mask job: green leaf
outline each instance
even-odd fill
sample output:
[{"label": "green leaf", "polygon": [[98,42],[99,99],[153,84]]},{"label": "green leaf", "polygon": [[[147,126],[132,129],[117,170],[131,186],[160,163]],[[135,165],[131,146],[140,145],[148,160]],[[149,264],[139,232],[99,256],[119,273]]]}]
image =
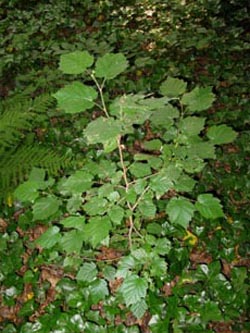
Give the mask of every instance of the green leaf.
[{"label": "green leaf", "polygon": [[188,147],[188,152],[187,150],[188,156],[188,157],[192,159],[193,158],[209,159],[213,159],[216,157],[215,152],[215,147],[212,143],[208,142],[198,142],[200,143],[195,143],[190,145],[190,147]]},{"label": "green leaf", "polygon": [[202,216],[208,219],[215,219],[221,217],[225,216],[224,215],[221,204],[219,199],[214,197],[212,194],[202,194],[198,196],[195,206]]},{"label": "green leaf", "polygon": [[212,106],[213,103],[215,99],[215,95],[212,93],[212,89],[213,88],[209,87],[204,88],[196,87],[191,92],[184,94],[182,98],[182,102],[183,104],[188,106],[188,110],[191,112],[200,111],[205,110]]},{"label": "green leaf", "polygon": [[157,110],[151,113],[153,114],[150,116],[150,120],[155,127],[158,127],[168,129],[173,125],[174,119],[179,117],[179,113],[178,109],[174,107],[170,104],[169,104],[162,108]]},{"label": "green leaf", "polygon": [[55,244],[59,242],[61,237],[60,233],[60,229],[56,226],[52,226],[43,233],[35,242],[37,244],[43,248],[48,248],[46,249],[52,248]]},{"label": "green leaf", "polygon": [[151,264],[150,271],[150,275],[154,277],[160,277],[166,275],[167,271],[167,265],[165,259],[161,258],[156,255],[155,254]]},{"label": "green leaf", "polygon": [[205,118],[199,117],[191,116],[185,118],[181,121],[180,122],[179,128],[183,134],[184,134],[187,136],[192,136],[197,135],[203,130],[205,123]]},{"label": "green leaf", "polygon": [[219,305],[212,301],[208,301],[204,303],[200,312],[202,322],[205,323],[211,321],[219,321],[223,319],[222,313],[221,312],[218,306]]},{"label": "green leaf", "polygon": [[189,176],[185,174],[182,174],[174,186],[174,189],[179,192],[191,192],[193,189],[196,183],[196,181],[192,178]]},{"label": "green leaf", "polygon": [[108,118],[100,117],[95,120],[89,123],[87,127],[84,132],[89,144],[103,143],[104,144],[108,142],[110,142],[110,140],[116,139],[121,132],[122,132],[122,128],[121,123],[113,118]]},{"label": "green leaf", "polygon": [[113,54],[115,53],[108,53],[103,56],[99,58],[98,59],[96,63],[95,72],[96,77],[103,78],[107,79],[106,80],[115,78],[117,76],[121,73],[127,68],[128,64],[128,63],[124,55],[121,53]]},{"label": "green leaf", "polygon": [[60,241],[60,244],[63,250],[68,253],[75,253],[79,254],[83,244],[84,235],[83,237],[83,231],[75,230],[71,230],[73,231],[68,231],[65,233],[64,234]]},{"label": "green leaf", "polygon": [[140,302],[143,297],[145,299],[148,286],[147,280],[144,278],[142,278],[137,275],[133,274],[125,278],[121,287],[120,286],[120,290],[122,294],[125,301],[127,307],[128,306]]},{"label": "green leaf", "polygon": [[93,176],[90,173],[80,170],[78,171],[77,171],[60,184],[60,188],[59,189],[60,193],[65,194],[68,192],[71,194],[76,194],[85,192],[91,188]]},{"label": "green leaf", "polygon": [[138,205],[138,208],[143,217],[151,218],[155,216],[156,212],[156,207],[154,203],[150,200],[146,199],[145,200],[141,200]]},{"label": "green leaf", "polygon": [[120,278],[121,277],[125,278],[126,277],[130,275],[130,271],[134,268],[136,264],[135,260],[133,256],[130,255],[122,258],[121,259],[118,264],[118,269],[116,273],[116,277]]},{"label": "green leaf", "polygon": [[107,282],[103,279],[98,279],[91,283],[91,284],[89,287],[90,296],[93,303],[96,304],[100,301],[105,299],[106,296],[109,295],[109,291],[107,286]]},{"label": "green leaf", "polygon": [[131,310],[135,317],[138,319],[142,318],[148,308],[148,306],[144,299],[141,299],[141,300],[131,306]]},{"label": "green leaf", "polygon": [[76,276],[77,281],[92,282],[95,278],[96,280],[97,274],[98,272],[95,264],[93,263],[84,263],[81,267]]},{"label": "green leaf", "polygon": [[170,221],[175,224],[181,225],[182,227],[186,229],[194,214],[195,208],[193,204],[188,200],[184,198],[171,198],[166,208],[166,211],[169,216]]},{"label": "green leaf", "polygon": [[161,91],[162,95],[170,97],[177,97],[185,92],[187,85],[187,83],[180,79],[169,77],[161,84],[160,89],[160,93]]},{"label": "green leaf", "polygon": [[213,126],[209,128],[207,134],[208,138],[212,141],[213,144],[217,145],[230,143],[230,142],[234,141],[237,135],[237,133],[230,127],[226,125],[220,125],[218,126]]},{"label": "green leaf", "polygon": [[106,211],[108,207],[108,201],[105,199],[97,197],[93,197],[83,206],[88,215],[92,216],[97,215],[103,215]]},{"label": "green leaf", "polygon": [[85,223],[85,217],[83,216],[71,216],[66,218],[59,222],[66,228],[74,228],[79,230],[83,230]]},{"label": "green leaf", "polygon": [[117,225],[120,225],[124,217],[124,209],[122,207],[118,206],[114,206],[108,211],[108,215],[113,223]]},{"label": "green leaf", "polygon": [[84,72],[86,68],[90,67],[93,63],[94,60],[93,56],[90,55],[88,51],[77,51],[66,54],[61,55],[60,60],[59,68],[63,73],[68,74],[80,74]]},{"label": "green leaf", "polygon": [[33,181],[27,181],[18,186],[14,193],[14,195],[19,201],[24,202],[28,201],[32,202],[33,201],[39,197],[39,195],[38,191],[39,185],[37,182]]},{"label": "green leaf", "polygon": [[57,212],[61,203],[60,200],[53,196],[49,196],[47,197],[38,199],[33,206],[33,220],[44,220],[53,215]]},{"label": "green leaf", "polygon": [[72,114],[82,112],[93,107],[94,105],[94,101],[97,97],[97,93],[92,87],[88,86],[76,81],[68,85],[56,92],[53,96],[57,99],[58,107],[68,113]]},{"label": "green leaf", "polygon": [[134,162],[129,168],[130,173],[135,176],[135,177],[140,178],[150,175],[152,172],[150,167],[148,163],[146,163]]},{"label": "green leaf", "polygon": [[160,150],[163,144],[161,140],[157,139],[152,139],[154,140],[151,140],[143,142],[143,148],[147,150]]},{"label": "green leaf", "polygon": [[160,255],[165,255],[169,253],[171,249],[172,246],[170,240],[169,240],[166,238],[158,238],[156,241],[154,251]]},{"label": "green leaf", "polygon": [[87,242],[91,244],[94,248],[98,245],[108,236],[110,231],[112,227],[111,223],[108,217],[104,216],[106,217],[96,217],[90,218],[89,222],[86,226],[84,230],[84,236],[85,242]]}]

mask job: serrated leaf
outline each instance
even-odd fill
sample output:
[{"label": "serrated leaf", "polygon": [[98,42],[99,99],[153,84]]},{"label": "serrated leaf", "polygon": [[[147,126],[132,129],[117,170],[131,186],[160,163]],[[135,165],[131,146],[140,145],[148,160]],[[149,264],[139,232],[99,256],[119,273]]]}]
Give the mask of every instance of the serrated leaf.
[{"label": "serrated leaf", "polygon": [[187,85],[187,83],[180,79],[169,77],[161,84],[160,89],[160,93],[161,91],[162,95],[170,97],[177,97],[185,92]]},{"label": "serrated leaf", "polygon": [[194,214],[195,208],[195,206],[188,200],[184,198],[171,198],[166,208],[166,212],[169,216],[170,222],[180,225],[184,228],[186,229]]},{"label": "serrated leaf", "polygon": [[68,54],[65,54],[61,55],[60,59],[59,68],[63,73],[68,74],[79,74],[83,73],[86,69],[92,65],[94,60],[93,56],[90,55],[88,51],[76,51]]},{"label": "serrated leaf", "polygon": [[19,185],[15,191],[14,194],[15,197],[22,202],[30,201],[31,202],[38,198],[39,196],[38,190],[39,186],[39,185],[37,182],[33,181],[27,181],[22,184]]},{"label": "serrated leaf", "polygon": [[72,114],[82,112],[93,107],[94,105],[94,101],[97,97],[97,93],[95,89],[89,86],[87,86],[80,82],[76,81],[68,85],[56,92],[53,96],[57,99],[58,107],[68,113]]},{"label": "serrated leaf", "polygon": [[175,119],[179,117],[179,110],[171,105],[170,103],[163,108],[157,110],[153,112],[151,116],[150,115],[150,120],[154,126],[162,128],[169,129],[173,124]]},{"label": "serrated leaf", "polygon": [[108,211],[108,215],[113,223],[117,225],[121,224],[122,221],[124,216],[124,209],[122,207],[118,206],[114,206]]},{"label": "serrated leaf", "polygon": [[146,200],[141,200],[138,205],[138,208],[143,217],[151,218],[155,216],[156,212],[156,207],[154,203],[150,200]]},{"label": "serrated leaf", "polygon": [[84,235],[83,237],[83,231],[76,230],[72,230],[65,233],[64,234],[60,241],[60,244],[63,250],[68,253],[75,253],[79,254],[83,244]]},{"label": "serrated leaf", "polygon": [[33,220],[44,220],[53,215],[57,212],[61,203],[61,201],[55,197],[53,196],[49,196],[47,197],[38,199],[33,206],[32,211],[33,209]]},{"label": "serrated leaf", "polygon": [[109,291],[107,286],[107,282],[103,279],[98,279],[91,283],[91,284],[89,287],[90,296],[93,303],[96,304],[100,301],[105,299],[106,296],[109,295]]},{"label": "serrated leaf", "polygon": [[147,304],[144,299],[141,299],[140,301],[132,305],[131,308],[130,308],[135,317],[138,319],[142,318],[148,308]]},{"label": "serrated leaf", "polygon": [[117,54],[112,53],[108,53],[103,56],[99,58],[98,59],[96,63],[95,72],[96,77],[103,78],[107,79],[106,80],[115,78],[117,76],[121,73],[127,68],[128,64],[128,63],[125,57],[122,53],[115,53]]},{"label": "serrated leaf", "polygon": [[166,261],[162,258],[161,258],[156,255],[154,255],[154,259],[152,261],[150,268],[150,275],[154,277],[160,277],[165,275],[167,271],[167,266]]},{"label": "serrated leaf", "polygon": [[106,199],[97,197],[93,197],[83,206],[88,215],[92,216],[97,215],[103,215],[106,211],[108,207],[108,202]]},{"label": "serrated leaf", "polygon": [[172,245],[170,241],[166,238],[158,238],[156,241],[154,250],[157,254],[161,255],[165,255],[169,253],[171,249]]},{"label": "serrated leaf", "polygon": [[130,173],[136,177],[137,178],[141,178],[150,175],[152,172],[150,167],[148,163],[146,163],[134,162],[129,168]]},{"label": "serrated leaf", "polygon": [[193,189],[196,183],[196,181],[192,178],[185,174],[182,174],[174,186],[174,189],[179,192],[191,192]]},{"label": "serrated leaf", "polygon": [[212,143],[208,142],[198,142],[200,143],[191,144],[189,148],[188,149],[188,157],[191,158],[198,158],[196,157],[203,159],[213,159],[216,157],[215,152],[215,147]]},{"label": "serrated leaf", "polygon": [[143,148],[147,150],[160,150],[163,144],[161,140],[157,139],[152,139],[154,140],[151,140],[143,142]]},{"label": "serrated leaf", "polygon": [[81,267],[76,276],[77,281],[79,281],[92,282],[97,276],[98,271],[97,270],[96,265],[93,263],[84,263]]},{"label": "serrated leaf", "polygon": [[181,122],[180,120],[180,124],[179,128],[181,132],[187,136],[192,136],[197,135],[203,130],[205,123],[205,118],[199,117],[191,116],[184,118]]},{"label": "serrated leaf", "polygon": [[85,171],[80,170],[78,171],[77,171],[60,184],[60,188],[59,189],[62,194],[69,192],[71,194],[80,194],[84,192],[85,192],[91,188],[93,176],[89,173]]},{"label": "serrated leaf", "polygon": [[83,216],[70,216],[60,221],[60,225],[61,224],[66,228],[74,228],[79,230],[83,230],[85,223],[85,217]]},{"label": "serrated leaf", "polygon": [[120,278],[121,277],[125,278],[125,277],[129,275],[130,271],[134,268],[136,264],[135,260],[133,256],[130,255],[122,258],[121,259],[118,264],[118,269],[116,273],[116,277]]},{"label": "serrated leaf", "polygon": [[205,110],[212,106],[213,103],[215,99],[215,95],[212,93],[212,89],[213,88],[209,87],[204,88],[196,87],[191,92],[184,94],[182,98],[182,102],[183,104],[188,106],[188,109],[190,112],[201,111]]},{"label": "serrated leaf", "polygon": [[215,197],[211,194],[202,194],[198,196],[197,201],[195,204],[195,206],[202,216],[208,219],[215,219],[221,217],[225,216],[224,215],[221,204],[219,199]]},{"label": "serrated leaf", "polygon": [[127,307],[128,306],[140,302],[143,297],[145,299],[148,286],[147,280],[144,278],[142,278],[137,275],[133,274],[125,278],[121,287],[120,286],[120,290],[123,296],[125,302]]},{"label": "serrated leaf", "polygon": [[95,120],[89,123],[87,127],[84,132],[89,144],[93,144],[100,143],[105,144],[111,140],[113,140],[117,138],[120,133],[121,135],[122,129],[121,123],[113,118],[108,118],[100,117]]},{"label": "serrated leaf", "polygon": [[43,248],[48,248],[46,249],[52,248],[55,244],[59,242],[61,237],[60,230],[57,226],[52,226],[43,233],[35,242],[37,244]]},{"label": "serrated leaf", "polygon": [[91,244],[94,248],[98,245],[108,236],[110,231],[112,227],[111,223],[108,217],[104,216],[106,217],[96,217],[90,218],[89,222],[86,226],[84,230],[84,236],[85,242],[87,242]]},{"label": "serrated leaf", "polygon": [[233,141],[234,141],[237,136],[237,133],[230,127],[226,125],[221,125],[217,126],[213,126],[208,129],[207,134],[208,138],[212,141],[213,144],[218,145],[223,144],[227,144]]}]

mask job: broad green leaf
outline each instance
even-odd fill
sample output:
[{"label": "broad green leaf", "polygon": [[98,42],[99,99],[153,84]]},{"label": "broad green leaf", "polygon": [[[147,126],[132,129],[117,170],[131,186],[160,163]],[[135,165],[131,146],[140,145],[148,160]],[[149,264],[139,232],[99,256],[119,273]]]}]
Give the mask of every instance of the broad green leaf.
[{"label": "broad green leaf", "polygon": [[44,182],[45,177],[46,173],[44,169],[34,167],[31,171],[29,177],[29,181],[42,182]]},{"label": "broad green leaf", "polygon": [[209,128],[207,134],[208,138],[212,141],[213,144],[217,145],[230,143],[230,142],[234,141],[237,135],[237,133],[230,127],[226,125],[220,125],[218,126],[213,126]]},{"label": "broad green leaf", "polygon": [[83,244],[83,231],[75,230],[71,230],[73,231],[68,231],[65,233],[64,234],[60,241],[60,244],[63,250],[68,253],[75,253],[79,254]]},{"label": "broad green leaf", "polygon": [[155,216],[156,212],[156,207],[154,203],[150,200],[146,199],[145,200],[141,200],[139,203],[138,208],[143,217],[151,218]]},{"label": "broad green leaf", "polygon": [[114,206],[108,211],[108,215],[113,223],[117,225],[121,224],[122,221],[124,216],[124,209],[122,207],[118,206]]},{"label": "broad green leaf", "polygon": [[169,216],[170,222],[180,225],[184,228],[186,229],[194,214],[195,208],[195,206],[188,200],[184,198],[171,198],[166,208],[166,212]]},{"label": "broad green leaf", "polygon": [[89,289],[91,299],[94,304],[97,304],[99,301],[104,300],[107,295],[109,295],[109,291],[107,286],[107,282],[103,279],[96,279],[95,281],[90,284]]},{"label": "broad green leaf", "polygon": [[179,128],[183,134],[184,134],[187,136],[192,136],[197,135],[203,130],[205,123],[205,118],[199,117],[191,116],[185,118],[181,121],[180,122]]},{"label": "broad green leaf", "polygon": [[154,257],[151,264],[150,269],[150,276],[154,277],[158,277],[165,276],[167,272],[167,265],[165,259],[161,258],[154,254]]},{"label": "broad green leaf", "polygon": [[168,173],[161,172],[161,173],[151,178],[150,181],[151,188],[156,194],[157,198],[160,198],[161,196],[172,188],[173,188],[173,182],[169,177],[167,174]]},{"label": "broad green leaf", "polygon": [[61,203],[61,201],[55,197],[53,196],[49,196],[47,197],[38,199],[33,206],[33,220],[44,220],[53,215],[57,212]]},{"label": "broad green leaf", "polygon": [[102,215],[107,211],[108,207],[108,202],[106,199],[97,197],[93,197],[83,206],[88,215],[92,216],[97,215]]},{"label": "broad green leaf", "polygon": [[169,253],[171,249],[172,245],[170,241],[166,238],[158,238],[156,241],[154,250],[157,254],[161,255],[165,255]]},{"label": "broad green leaf", "polygon": [[204,305],[203,303],[200,313],[202,322],[205,323],[211,321],[219,321],[223,319],[223,315],[222,314],[217,303],[212,301],[206,301]]},{"label": "broad green leaf", "polygon": [[187,151],[188,157],[192,159],[193,158],[209,159],[213,159],[216,157],[215,152],[215,146],[210,142],[201,142],[197,143],[191,144]]},{"label": "broad green leaf", "polygon": [[163,108],[156,110],[151,114],[150,119],[151,123],[156,127],[168,129],[173,125],[174,121],[174,119],[179,117],[179,113],[178,109],[174,107],[170,104],[168,104]]},{"label": "broad green leaf", "polygon": [[84,133],[86,137],[89,144],[93,144],[100,143],[104,144],[108,142],[110,142],[110,140],[116,139],[122,131],[122,128],[121,123],[113,118],[108,118],[100,117],[95,120],[89,123],[87,127],[84,131]]},{"label": "broad green leaf", "polygon": [[81,193],[76,193],[78,194],[73,194],[72,197],[68,198],[66,206],[67,210],[67,212],[71,214],[75,214],[78,210],[79,212],[80,207],[82,204],[83,199],[82,198]]},{"label": "broad green leaf", "polygon": [[55,244],[59,242],[61,237],[60,230],[57,226],[52,226],[43,233],[35,242],[37,244],[43,248],[48,248],[46,249],[52,248]]},{"label": "broad green leaf", "polygon": [[127,256],[122,258],[121,259],[118,264],[118,269],[116,273],[116,277],[120,278],[120,277],[124,278],[130,275],[130,271],[134,268],[136,264],[135,259],[132,255]]},{"label": "broad green leaf", "polygon": [[201,111],[205,110],[212,106],[213,103],[215,99],[215,95],[212,93],[212,89],[213,88],[209,87],[204,88],[196,87],[190,92],[183,95],[182,100],[183,105],[187,105],[188,109],[190,112]]},{"label": "broad green leaf", "polygon": [[148,308],[147,304],[144,299],[141,299],[141,300],[131,306],[131,308],[130,308],[135,317],[138,319],[142,318]]},{"label": "broad green leaf", "polygon": [[114,116],[120,120],[125,127],[131,126],[133,124],[143,124],[150,116],[152,112],[149,106],[143,104],[143,100],[145,96],[141,94],[137,94],[135,95],[125,95],[118,97],[111,103],[110,108],[110,114]]},{"label": "broad green leaf", "polygon": [[89,173],[85,171],[81,170],[77,171],[66,179],[60,185],[59,191],[63,194],[67,194],[68,191],[71,194],[80,194],[84,192],[85,192],[91,188],[93,176]]},{"label": "broad green leaf", "polygon": [[174,189],[179,192],[192,192],[193,189],[196,183],[196,181],[192,178],[189,176],[185,174],[184,174],[180,176],[180,177],[177,181],[174,186]]},{"label": "broad green leaf", "polygon": [[61,224],[66,228],[72,228],[80,230],[83,230],[85,223],[85,217],[83,216],[70,216],[60,221],[60,225]]},{"label": "broad green leaf", "polygon": [[148,163],[146,163],[134,162],[129,168],[130,173],[136,177],[137,178],[141,178],[150,175],[152,172],[150,167]]},{"label": "broad green leaf", "polygon": [[33,201],[39,197],[38,188],[39,188],[39,184],[35,181],[26,181],[18,186],[14,193],[15,196],[19,201],[24,202],[28,201],[32,202]]},{"label": "broad green leaf", "polygon": [[90,218],[89,222],[86,226],[84,230],[84,236],[85,242],[87,242],[91,244],[94,248],[98,245],[108,236],[112,226],[109,218],[105,216],[106,217],[96,217]]},{"label": "broad green leaf", "polygon": [[221,217],[225,216],[224,215],[221,204],[219,199],[215,197],[211,194],[202,194],[198,196],[197,201],[195,204],[195,206],[202,216],[208,219],[215,219]]},{"label": "broad green leaf", "polygon": [[84,263],[81,267],[76,276],[77,281],[79,281],[92,282],[97,276],[97,274],[98,272],[95,264],[91,262],[92,263]]},{"label": "broad green leaf", "polygon": [[94,105],[94,101],[97,96],[97,92],[91,87],[83,84],[83,83],[77,81],[68,85],[56,92],[53,96],[57,99],[58,107],[68,113],[72,114],[82,112],[93,107]]},{"label": "broad green leaf", "polygon": [[146,278],[142,278],[137,275],[133,274],[125,278],[121,287],[120,286],[120,290],[122,294],[126,304],[126,306],[129,306],[137,303],[141,301],[144,297],[145,299],[148,286],[148,284]]},{"label": "broad green leaf", "polygon": [[107,79],[106,80],[115,78],[117,76],[121,73],[127,68],[128,64],[128,63],[125,57],[122,53],[115,53],[117,54],[112,53],[108,53],[103,56],[99,58],[98,59],[96,63],[95,72],[96,77],[103,78]]},{"label": "broad green leaf", "polygon": [[68,74],[80,74],[84,72],[86,68],[90,67],[93,63],[94,60],[93,56],[90,55],[88,51],[77,51],[66,54],[61,55],[60,60],[59,68],[63,73]]},{"label": "broad green leaf", "polygon": [[161,84],[160,89],[160,93],[161,91],[162,95],[170,97],[177,97],[185,92],[187,85],[187,83],[180,79],[169,77]]},{"label": "broad green leaf", "polygon": [[147,150],[160,150],[162,146],[162,144],[163,144],[161,140],[157,139],[155,139],[148,141],[144,141],[143,144],[143,148]]}]

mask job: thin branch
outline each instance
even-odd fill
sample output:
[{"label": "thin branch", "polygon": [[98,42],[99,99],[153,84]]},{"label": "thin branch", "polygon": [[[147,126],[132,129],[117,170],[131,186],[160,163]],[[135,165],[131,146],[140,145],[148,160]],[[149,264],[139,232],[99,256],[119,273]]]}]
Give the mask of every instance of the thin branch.
[{"label": "thin branch", "polygon": [[100,94],[102,104],[103,108],[103,110],[107,118],[109,118],[109,116],[105,102],[103,94],[103,89],[105,82],[105,78],[103,81],[101,85],[99,83],[93,73],[90,74],[90,75],[97,87]]}]

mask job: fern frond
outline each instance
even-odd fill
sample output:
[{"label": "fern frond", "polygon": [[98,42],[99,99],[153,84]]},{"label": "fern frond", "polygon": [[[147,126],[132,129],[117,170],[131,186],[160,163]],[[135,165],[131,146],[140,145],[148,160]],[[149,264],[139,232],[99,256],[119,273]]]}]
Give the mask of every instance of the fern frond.
[{"label": "fern frond", "polygon": [[4,155],[0,162],[0,196],[4,196],[8,192],[25,179],[27,178],[32,167],[39,167],[43,168],[51,175],[55,175],[61,170],[69,164],[70,160],[63,155],[49,148],[38,145],[33,146],[29,146],[23,145],[15,151],[10,151],[4,154]]}]

